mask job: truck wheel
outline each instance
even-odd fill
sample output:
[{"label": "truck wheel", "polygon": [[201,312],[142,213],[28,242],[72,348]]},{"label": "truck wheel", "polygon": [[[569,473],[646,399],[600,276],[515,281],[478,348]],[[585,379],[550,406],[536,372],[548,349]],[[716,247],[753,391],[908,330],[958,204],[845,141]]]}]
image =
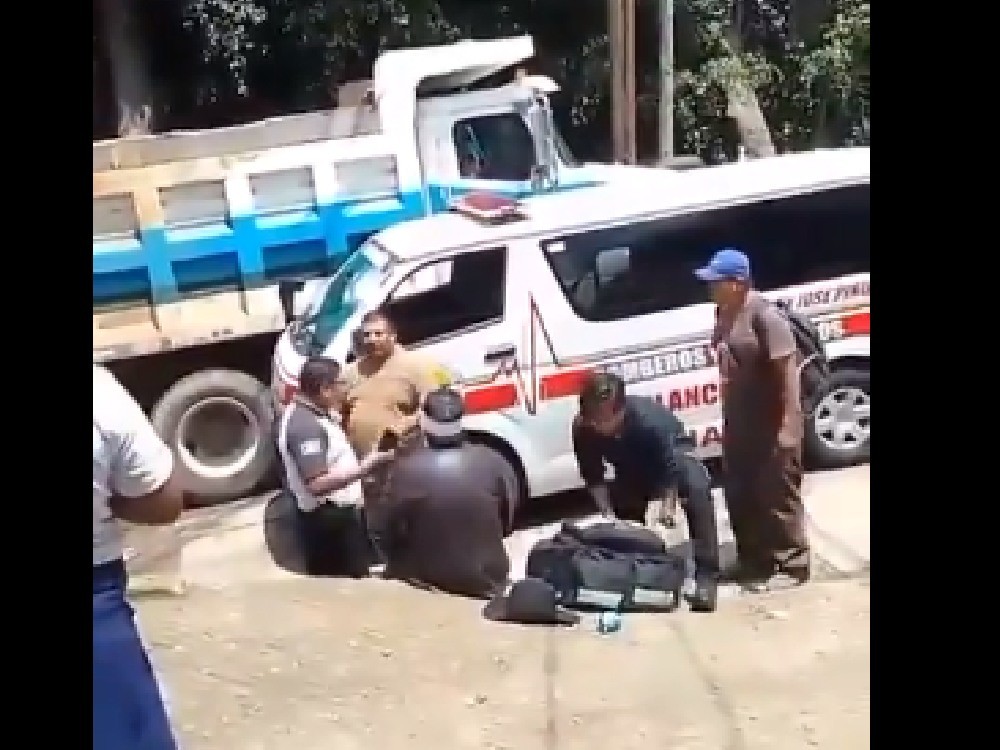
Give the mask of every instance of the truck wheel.
[{"label": "truck wheel", "polygon": [[197,372],[180,379],[162,396],[152,411],[151,421],[159,434],[175,452],[185,485],[200,501],[209,504],[235,499],[251,493],[268,474],[275,458],[271,434],[274,416],[268,389],[256,379],[242,372],[217,369]]},{"label": "truck wheel", "polygon": [[819,400],[816,408],[807,421],[804,446],[806,457],[811,467],[825,469],[847,467],[868,460],[870,456],[870,374],[868,370],[851,368],[833,371],[826,393]]}]

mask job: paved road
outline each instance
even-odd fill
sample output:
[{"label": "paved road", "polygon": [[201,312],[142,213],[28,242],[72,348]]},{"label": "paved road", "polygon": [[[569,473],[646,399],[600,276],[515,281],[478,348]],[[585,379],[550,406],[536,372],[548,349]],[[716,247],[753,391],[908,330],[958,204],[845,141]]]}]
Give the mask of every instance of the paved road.
[{"label": "paved road", "polygon": [[[391,581],[312,579],[282,567],[295,564],[284,551],[280,505],[255,498],[236,508],[193,514],[182,525],[182,536],[188,538],[180,568],[189,585],[183,596],[136,595],[140,620],[169,689],[174,722],[187,750],[403,750],[417,746],[456,750],[584,750],[668,748],[672,750],[864,750],[869,744],[870,592],[868,586],[869,510],[868,469],[810,476],[807,489],[814,544],[825,565],[819,580],[799,589],[763,596],[726,598],[715,614],[628,615],[621,633],[600,637],[589,618],[576,628],[557,630],[488,623],[479,616],[480,603],[424,592]],[[512,539],[514,556],[541,532],[530,526]],[[268,552],[265,537],[278,553],[279,565]]]}]

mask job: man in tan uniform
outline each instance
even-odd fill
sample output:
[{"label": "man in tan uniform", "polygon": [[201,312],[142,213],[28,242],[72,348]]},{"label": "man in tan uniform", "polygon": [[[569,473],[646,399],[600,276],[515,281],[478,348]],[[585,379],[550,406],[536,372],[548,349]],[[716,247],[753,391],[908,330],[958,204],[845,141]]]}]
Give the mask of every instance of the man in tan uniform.
[{"label": "man in tan uniform", "polygon": [[718,354],[724,423],[725,497],[736,542],[744,586],[750,591],[760,591],[786,584],[802,584],[810,577],[810,556],[801,490],[802,477],[801,450],[804,427],[800,396],[799,356],[791,324],[772,303],[751,287],[750,260],[739,250],[728,248],[718,251],[706,267],[696,270],[697,277],[710,284],[712,297],[718,308],[712,342]]},{"label": "man in tan uniform", "polygon": [[[395,326],[385,311],[375,310],[364,315],[361,324],[361,350],[357,360],[346,367],[342,377],[342,385],[346,389],[343,414],[348,438],[358,457],[362,459],[377,448],[381,437],[387,430],[395,435],[399,445],[404,446],[419,437],[419,409],[426,394],[450,381],[445,370],[424,355],[407,351],[397,344]],[[382,501],[390,464],[363,479],[364,507],[370,535],[378,553],[383,555],[383,542],[387,512]]]},{"label": "man in tan uniform", "polygon": [[376,310],[364,315],[361,327],[362,350],[357,360],[346,367],[342,376],[343,384],[346,389],[345,416],[348,437],[357,455],[362,458],[374,448],[385,431],[391,431],[404,442],[418,433],[418,411],[426,394],[450,381],[443,368],[424,355],[406,351],[397,343],[394,325],[384,312]]}]

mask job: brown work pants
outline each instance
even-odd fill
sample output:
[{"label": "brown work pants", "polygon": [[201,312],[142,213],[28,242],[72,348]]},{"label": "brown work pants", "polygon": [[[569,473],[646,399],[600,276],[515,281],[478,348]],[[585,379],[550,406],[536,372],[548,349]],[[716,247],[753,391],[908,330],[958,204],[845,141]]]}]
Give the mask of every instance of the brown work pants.
[{"label": "brown work pants", "polygon": [[805,511],[801,493],[802,476],[801,449],[761,451],[760,443],[752,446],[726,445],[725,498],[737,546],[741,578],[765,578],[780,571],[803,580],[809,576],[810,560]]}]

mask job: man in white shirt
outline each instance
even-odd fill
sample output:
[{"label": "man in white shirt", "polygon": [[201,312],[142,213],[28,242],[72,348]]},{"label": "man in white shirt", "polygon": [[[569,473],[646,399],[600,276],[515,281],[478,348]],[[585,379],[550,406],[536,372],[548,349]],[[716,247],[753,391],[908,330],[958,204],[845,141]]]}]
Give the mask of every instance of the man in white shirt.
[{"label": "man in white shirt", "polygon": [[93,471],[93,746],[109,750],[177,750],[154,673],[136,627],[133,611],[126,599],[126,574],[123,558],[122,533],[118,519],[138,524],[169,524],[176,520],[182,510],[183,496],[173,476],[173,455],[154,430],[134,400],[108,371],[94,364]]},{"label": "man in white shirt", "polygon": [[297,518],[307,571],[312,574],[344,575],[358,577],[366,575],[378,557],[369,536],[363,512],[364,501],[361,480],[393,457],[393,453],[374,450],[359,461],[340,423],[339,410],[342,404],[345,388],[340,379],[341,367],[332,359],[312,357],[303,364],[299,377],[299,393],[283,413],[279,424],[278,447],[286,478],[287,488],[296,501]]}]

